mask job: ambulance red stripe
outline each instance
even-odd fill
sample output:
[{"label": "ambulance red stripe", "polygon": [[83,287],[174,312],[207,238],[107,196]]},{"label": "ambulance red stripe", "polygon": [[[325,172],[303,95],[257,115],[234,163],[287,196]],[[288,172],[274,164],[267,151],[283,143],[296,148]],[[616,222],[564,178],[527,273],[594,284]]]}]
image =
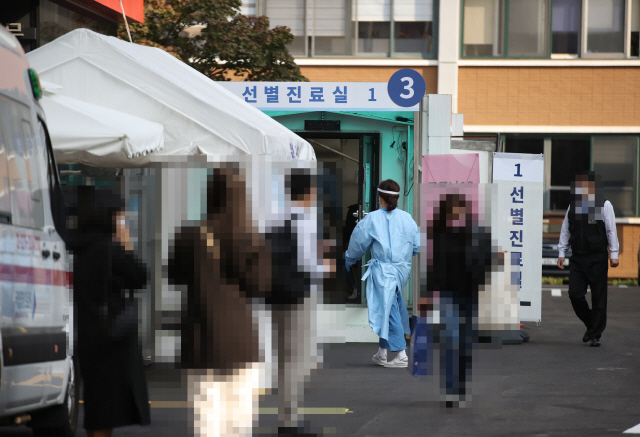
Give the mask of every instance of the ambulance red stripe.
[{"label": "ambulance red stripe", "polygon": [[41,268],[12,265],[10,264],[0,264],[0,281],[6,282],[23,283],[38,285],[45,285],[64,286],[71,285],[73,274],[62,270],[53,270]]}]

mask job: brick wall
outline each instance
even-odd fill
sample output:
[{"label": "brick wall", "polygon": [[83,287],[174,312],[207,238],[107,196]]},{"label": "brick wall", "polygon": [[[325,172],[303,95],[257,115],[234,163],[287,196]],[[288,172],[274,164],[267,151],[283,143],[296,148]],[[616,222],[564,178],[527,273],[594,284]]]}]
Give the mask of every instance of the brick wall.
[{"label": "brick wall", "polygon": [[[437,94],[437,67],[391,67],[369,66],[301,66],[300,68],[303,75],[308,78],[310,82],[387,82],[394,73],[403,68],[411,68],[421,73],[425,79],[426,85],[426,94]],[[226,77],[233,81],[243,81],[244,77],[238,77],[226,73]]]},{"label": "brick wall", "polygon": [[540,125],[563,126],[640,126],[640,67],[460,67],[459,72],[459,91],[458,110],[465,115],[465,125]]},{"label": "brick wall", "polygon": [[426,83],[426,93],[429,94],[437,93],[437,67],[408,67],[361,66],[301,66],[300,68],[303,75],[313,82],[387,82],[394,73],[403,68],[411,68],[422,74]]},{"label": "brick wall", "polygon": [[620,265],[614,269],[609,267],[609,278],[638,278],[638,267],[637,256],[640,239],[640,225],[622,224],[617,225],[618,238],[621,251],[619,255]]}]

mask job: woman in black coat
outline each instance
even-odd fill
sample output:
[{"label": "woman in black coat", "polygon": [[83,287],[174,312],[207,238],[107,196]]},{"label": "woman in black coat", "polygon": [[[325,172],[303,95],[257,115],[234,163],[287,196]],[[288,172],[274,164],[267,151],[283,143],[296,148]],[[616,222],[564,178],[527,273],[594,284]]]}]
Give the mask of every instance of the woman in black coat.
[{"label": "woman in black coat", "polygon": [[88,437],[110,437],[113,428],[132,424],[149,425],[150,419],[147,388],[136,323],[129,323],[126,330],[113,322],[127,308],[125,291],[143,288],[146,283],[147,272],[145,266],[136,259],[128,246],[128,232],[124,226],[121,214],[124,206],[120,197],[111,191],[87,187],[78,187],[78,231],[70,243],[74,256],[74,317],[76,321],[77,341],[76,353],[84,388],[84,424]]},{"label": "woman in black coat", "polygon": [[472,372],[473,349],[479,340],[477,324],[479,292],[481,288],[490,283],[491,272],[504,264],[504,253],[492,239],[490,227],[479,226],[477,217],[472,211],[472,202],[466,199],[464,194],[447,193],[434,208],[434,218],[427,228],[427,238],[432,247],[432,255],[427,263],[427,273],[426,290],[429,300],[433,301],[435,295],[438,296],[440,322],[434,330],[441,346],[440,357],[441,386],[445,388],[446,394],[456,396],[462,401],[469,394],[467,386]]}]

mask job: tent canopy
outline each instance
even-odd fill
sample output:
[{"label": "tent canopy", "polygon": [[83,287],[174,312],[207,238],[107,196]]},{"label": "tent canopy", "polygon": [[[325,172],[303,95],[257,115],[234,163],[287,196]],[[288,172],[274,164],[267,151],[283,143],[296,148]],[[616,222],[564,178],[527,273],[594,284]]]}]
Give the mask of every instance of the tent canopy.
[{"label": "tent canopy", "polygon": [[57,94],[61,87],[43,81],[44,96],[40,102],[47,116],[49,131],[57,162],[61,164],[79,163],[107,167],[117,166],[119,163],[135,157],[161,150],[164,144],[163,125],[147,120]]},{"label": "tent canopy", "polygon": [[[86,29],[77,29],[27,54],[30,64],[44,80],[60,85],[59,95],[73,98],[158,123],[164,127],[164,147],[160,153],[164,155],[189,155],[196,154],[226,156],[251,154],[270,155],[280,159],[316,159],[311,145],[257,109],[247,104],[207,77],[160,49],[142,46],[99,34]],[[119,167],[137,167],[151,163],[151,154],[128,158],[121,148],[114,147],[91,165],[105,166],[106,162]]]}]

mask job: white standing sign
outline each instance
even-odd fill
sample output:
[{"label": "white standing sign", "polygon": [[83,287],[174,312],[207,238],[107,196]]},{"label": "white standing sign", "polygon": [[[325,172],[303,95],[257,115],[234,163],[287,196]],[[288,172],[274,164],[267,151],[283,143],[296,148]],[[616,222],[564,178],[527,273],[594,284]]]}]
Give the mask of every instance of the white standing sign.
[{"label": "white standing sign", "polygon": [[[409,107],[400,106],[393,102],[387,82],[234,82],[216,82],[246,102],[263,111],[277,111],[281,110],[294,111],[406,111],[413,112],[418,111],[419,103]],[[419,91],[413,91],[411,87],[419,85],[414,81],[405,81],[403,87],[392,87],[391,92],[401,93],[405,96],[414,95],[418,95],[418,103],[421,97]]]},{"label": "white standing sign", "polygon": [[493,161],[493,181],[498,187],[497,209],[494,218],[494,229],[498,229],[497,236],[499,245],[505,250],[509,251],[508,257],[511,267],[511,283],[518,288],[518,295],[520,303],[520,320],[539,323],[541,318],[542,235],[544,159],[543,155],[495,153]]}]

